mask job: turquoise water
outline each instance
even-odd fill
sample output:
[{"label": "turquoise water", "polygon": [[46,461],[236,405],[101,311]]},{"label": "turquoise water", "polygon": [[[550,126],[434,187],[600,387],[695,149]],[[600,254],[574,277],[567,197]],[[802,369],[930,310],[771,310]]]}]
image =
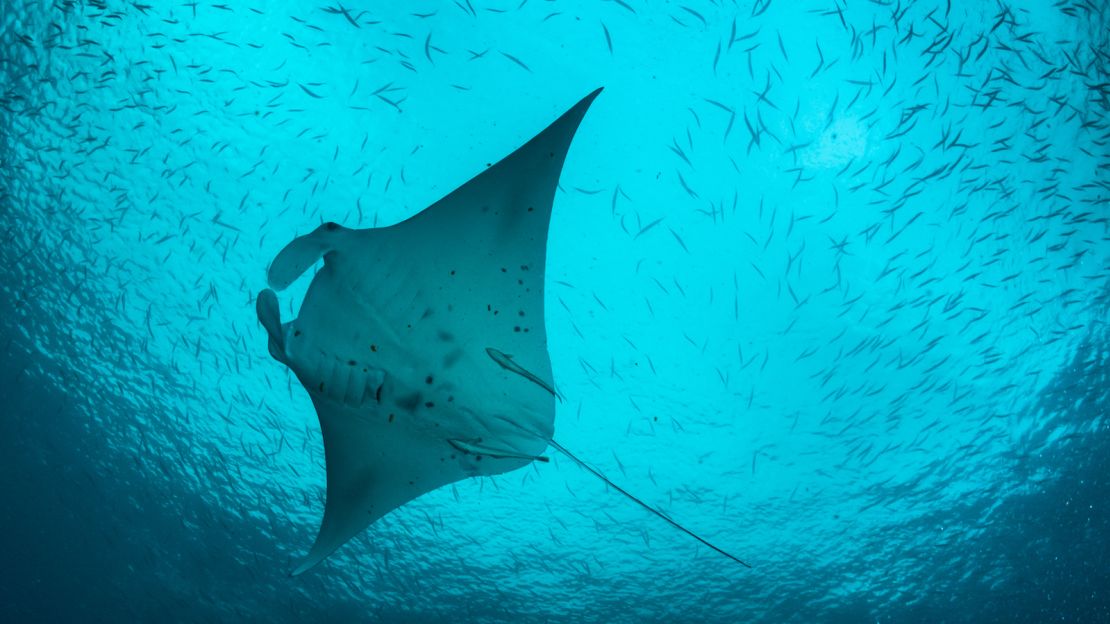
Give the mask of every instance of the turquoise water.
[{"label": "turquoise water", "polygon": [[[0,612],[5,621],[759,622],[1022,622],[1110,620],[1107,405],[1110,160],[1110,9],[1098,2],[603,2],[399,3],[395,6],[281,3],[16,2],[0,5],[0,213],[3,485]],[[388,515],[305,576],[287,576],[317,534],[324,498],[323,446],[312,403],[291,374],[271,359],[254,308],[270,260],[290,240],[330,220],[352,228],[390,224],[416,213],[523,143],[584,95],[604,85],[573,141],[556,198],[547,250],[546,323],[553,375],[563,396],[554,421],[557,439],[616,483],[754,567],[747,570],[682,534],[561,456],[499,476],[465,480],[423,496]],[[281,296],[294,314],[308,279]]]}]

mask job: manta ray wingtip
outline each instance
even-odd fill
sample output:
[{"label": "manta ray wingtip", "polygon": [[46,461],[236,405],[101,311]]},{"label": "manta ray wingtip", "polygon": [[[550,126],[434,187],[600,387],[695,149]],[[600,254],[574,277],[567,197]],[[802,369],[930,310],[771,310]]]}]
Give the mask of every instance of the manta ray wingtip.
[{"label": "manta ray wingtip", "polygon": [[292,570],[288,574],[289,577],[297,577],[307,572],[317,566],[324,559],[320,557],[314,557],[310,555],[301,560],[301,562]]},{"label": "manta ray wingtip", "polygon": [[605,88],[604,86],[600,86],[595,89],[582,98],[577,106],[588,107],[597,96],[600,95]]}]

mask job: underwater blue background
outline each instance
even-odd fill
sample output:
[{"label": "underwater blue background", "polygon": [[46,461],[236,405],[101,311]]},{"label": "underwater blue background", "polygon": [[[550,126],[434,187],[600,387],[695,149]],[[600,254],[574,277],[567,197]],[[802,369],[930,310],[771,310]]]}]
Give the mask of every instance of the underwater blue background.
[{"label": "underwater blue background", "polygon": [[[1110,622],[1108,319],[1110,263],[1110,8],[1098,0],[1026,1],[585,2],[197,3],[6,0],[0,7],[0,345],[2,621],[761,622]],[[389,224],[414,214],[512,150],[597,86],[604,86],[573,142],[556,199],[547,260],[547,328],[554,375],[564,396],[555,420],[558,440],[641,498],[754,566],[747,570],[674,530],[564,458],[436,490],[389,514],[304,577],[287,576],[316,534],[324,496],[323,451],[313,406],[289,372],[271,359],[253,309],[269,261],[286,242],[330,219],[352,228]],[[282,302],[300,302],[307,277]]]}]

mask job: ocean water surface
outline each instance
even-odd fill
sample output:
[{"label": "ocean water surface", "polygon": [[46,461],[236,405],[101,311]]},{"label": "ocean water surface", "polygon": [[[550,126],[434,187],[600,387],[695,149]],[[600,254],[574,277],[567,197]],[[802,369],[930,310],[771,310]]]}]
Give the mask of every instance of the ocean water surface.
[{"label": "ocean water surface", "polygon": [[[364,3],[5,0],[0,6],[0,488],[0,619],[6,622],[1110,622],[1110,281],[1110,6],[1097,0],[493,1]],[[386,226],[416,214],[531,138],[576,101],[603,86],[578,130],[562,171],[547,242],[545,315],[552,372],[560,394],[554,424],[557,440],[641,501],[752,566],[746,569],[674,528],[559,453],[502,475],[461,480],[395,509],[304,575],[289,576],[316,536],[326,497],[321,429],[307,391],[270,354],[254,308],[272,258],[291,240],[331,221],[352,229]],[[284,316],[295,316],[310,275],[281,295]]]}]

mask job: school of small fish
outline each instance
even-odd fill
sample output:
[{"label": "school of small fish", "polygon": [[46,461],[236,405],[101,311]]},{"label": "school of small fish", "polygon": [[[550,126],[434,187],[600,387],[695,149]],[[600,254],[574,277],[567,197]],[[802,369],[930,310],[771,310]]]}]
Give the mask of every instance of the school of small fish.
[{"label": "school of small fish", "polygon": [[[100,496],[113,511],[87,529],[88,548],[117,548],[147,580],[103,580],[105,595],[120,595],[120,619],[188,605],[198,620],[309,618],[324,612],[454,621],[681,621],[824,621],[847,603],[873,615],[959,593],[965,579],[1012,592],[1022,566],[990,546],[999,508],[1058,477],[1037,458],[1105,429],[1106,385],[1092,380],[1104,353],[1110,289],[1110,6],[1096,0],[802,0],[553,1],[144,3],[130,0],[12,0],[0,8],[0,312],[0,345],[39,361],[10,383],[54,387],[98,451],[65,469],[72,492]],[[547,310],[552,362],[569,444],[657,508],[694,521],[754,565],[741,570],[656,522],[563,460],[435,491],[388,516],[323,566],[328,572],[290,580],[283,575],[316,528],[324,495],[322,445],[309,401],[291,375],[282,388],[253,309],[267,263],[285,242],[329,220],[360,228],[393,223],[425,207],[527,138],[576,97],[605,85],[572,149],[555,203],[549,251]],[[1063,416],[1084,398],[1048,404],[1038,398],[1066,375],[1102,408],[1088,421]],[[31,437],[37,416],[20,414]],[[151,515],[177,520],[150,528]]]}]

